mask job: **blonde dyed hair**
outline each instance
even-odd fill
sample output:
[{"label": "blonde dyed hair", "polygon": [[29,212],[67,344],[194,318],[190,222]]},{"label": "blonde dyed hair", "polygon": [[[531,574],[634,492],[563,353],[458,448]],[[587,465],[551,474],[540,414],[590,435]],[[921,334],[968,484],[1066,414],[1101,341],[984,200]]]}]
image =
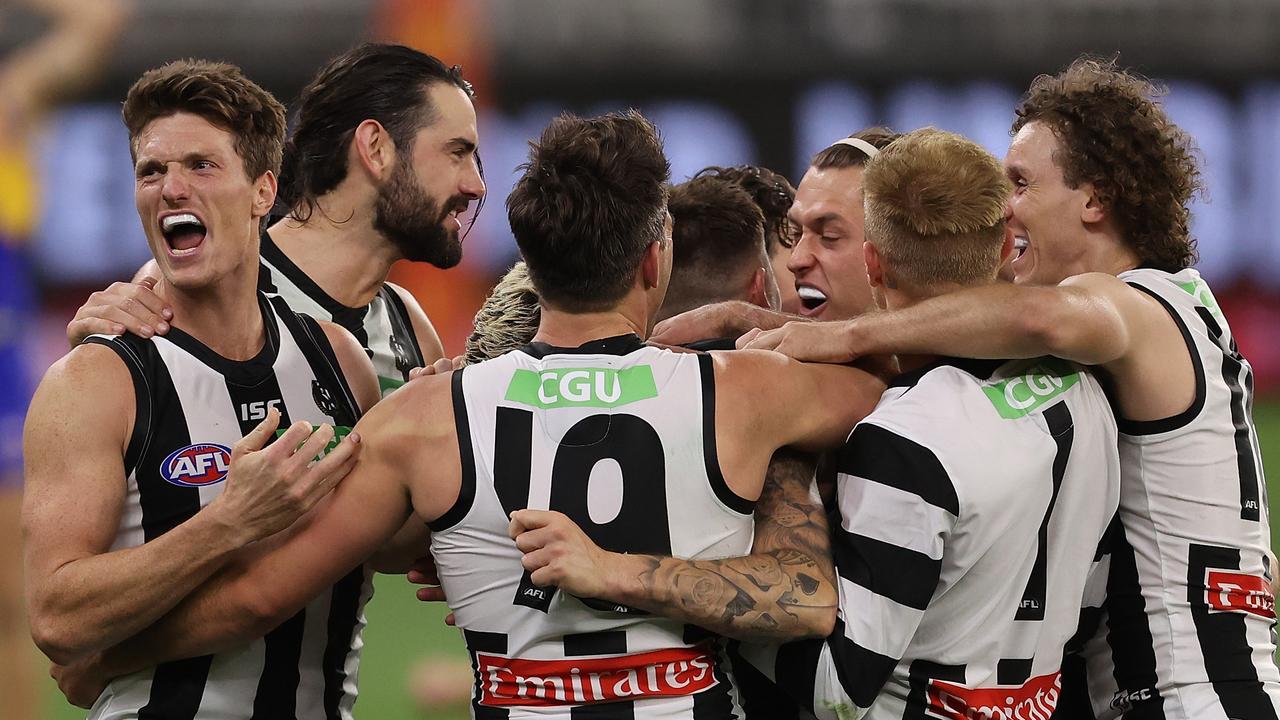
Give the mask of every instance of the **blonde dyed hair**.
[{"label": "blonde dyed hair", "polygon": [[1005,207],[1012,188],[999,161],[982,147],[959,135],[929,127],[899,137],[867,165],[863,178],[867,237],[887,261],[891,277],[919,288],[945,283],[968,285],[995,279],[1005,232]]},{"label": "blonde dyed hair", "polygon": [[469,365],[498,357],[529,343],[536,333],[540,320],[539,296],[530,278],[526,264],[521,260],[515,264],[495,286],[474,318],[474,330],[467,340],[464,355],[464,364]]}]

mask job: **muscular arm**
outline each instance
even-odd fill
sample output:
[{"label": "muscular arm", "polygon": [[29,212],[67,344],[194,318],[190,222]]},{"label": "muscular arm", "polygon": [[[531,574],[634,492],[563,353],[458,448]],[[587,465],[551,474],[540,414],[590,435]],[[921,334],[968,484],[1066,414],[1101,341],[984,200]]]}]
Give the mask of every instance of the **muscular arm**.
[{"label": "muscular arm", "polygon": [[755,328],[766,330],[778,328],[789,322],[807,322],[808,318],[776,311],[739,300],[711,304],[685,312],[657,323],[649,340],[657,344],[681,345],[712,338],[736,337]]},{"label": "muscular arm", "polygon": [[576,595],[610,600],[700,626],[731,637],[771,640],[824,636],[834,624],[837,599],[825,515],[810,490],[814,464],[811,458],[785,450],[771,464],[767,483],[758,504],[756,537],[752,555],[718,560],[687,560],[661,556],[612,553],[599,549],[564,515],[527,510],[515,513],[515,531],[528,530],[517,536],[517,547],[527,553],[525,565],[538,585],[556,585]]}]

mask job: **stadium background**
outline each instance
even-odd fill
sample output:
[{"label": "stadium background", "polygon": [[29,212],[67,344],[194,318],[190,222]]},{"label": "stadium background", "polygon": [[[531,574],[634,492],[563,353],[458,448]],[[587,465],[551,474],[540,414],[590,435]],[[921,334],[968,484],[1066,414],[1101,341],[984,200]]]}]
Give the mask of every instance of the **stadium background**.
[{"label": "stadium background", "polygon": [[[40,301],[33,318],[23,321],[36,375],[64,350],[63,326],[90,291],[131,275],[148,256],[132,203],[132,181],[126,138],[117,113],[126,88],[141,71],[173,58],[193,56],[233,61],[287,103],[324,60],[363,38],[403,42],[462,65],[476,89],[490,201],[466,241],[464,263],[448,272],[404,266],[393,277],[417,294],[452,354],[460,352],[474,312],[491,283],[515,258],[502,204],[531,138],[562,109],[591,114],[635,105],[660,126],[677,181],[704,166],[754,162],[780,170],[797,182],[812,152],[862,126],[883,123],[903,131],[930,124],[966,134],[1003,156],[1013,104],[1035,73],[1057,70],[1080,52],[1120,53],[1121,63],[1169,82],[1168,110],[1202,148],[1207,192],[1194,209],[1202,272],[1211,283],[1258,375],[1257,421],[1270,478],[1280,478],[1280,176],[1280,9],[1278,0],[1081,0],[1029,3],[1007,0],[736,0],[258,0],[133,0],[133,14],[101,77],[90,90],[49,117],[30,156],[33,173],[0,172],[0,218],[31,229],[24,253]],[[442,621],[443,609],[419,605],[401,578],[382,577],[371,609],[359,711],[362,718],[420,718],[405,690],[407,667],[425,654],[461,655],[461,641]],[[46,29],[42,17],[9,0],[0,4],[0,57]],[[53,718],[82,717],[49,686]],[[424,717],[465,717],[458,706]]]}]

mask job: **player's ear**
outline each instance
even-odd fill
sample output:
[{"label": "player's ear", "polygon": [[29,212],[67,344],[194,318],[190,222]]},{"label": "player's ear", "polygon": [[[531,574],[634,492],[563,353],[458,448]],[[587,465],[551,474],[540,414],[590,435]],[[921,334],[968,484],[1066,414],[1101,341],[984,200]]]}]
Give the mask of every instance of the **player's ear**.
[{"label": "player's ear", "polygon": [[255,195],[253,203],[253,217],[258,218],[268,215],[274,204],[278,188],[276,176],[273,172],[268,170],[261,175],[254,183]]},{"label": "player's ear", "polygon": [[1014,241],[1014,233],[1012,229],[1006,225],[1004,231],[1003,239],[999,257],[1000,259],[1000,267],[1009,262],[1015,252]]},{"label": "player's ear", "polygon": [[658,287],[661,283],[662,277],[663,250],[661,241],[652,241],[643,256],[640,270],[645,290]]},{"label": "player's ear", "polygon": [[864,241],[863,248],[869,286],[874,289],[885,285],[884,269],[882,263],[880,253],[870,241]]},{"label": "player's ear", "polygon": [[357,165],[362,168],[374,179],[380,181],[386,178],[394,167],[396,149],[386,129],[377,120],[367,119],[360,123],[354,131],[351,143],[349,167]]},{"label": "player's ear", "polygon": [[749,303],[769,309],[770,305],[766,289],[767,281],[767,273],[763,267],[755,269],[748,290],[747,299]]},{"label": "player's ear", "polygon": [[1083,223],[1090,224],[1101,222],[1105,219],[1106,213],[1105,208],[1093,184],[1085,182],[1077,189],[1084,194],[1084,203],[1081,209],[1081,219]]}]

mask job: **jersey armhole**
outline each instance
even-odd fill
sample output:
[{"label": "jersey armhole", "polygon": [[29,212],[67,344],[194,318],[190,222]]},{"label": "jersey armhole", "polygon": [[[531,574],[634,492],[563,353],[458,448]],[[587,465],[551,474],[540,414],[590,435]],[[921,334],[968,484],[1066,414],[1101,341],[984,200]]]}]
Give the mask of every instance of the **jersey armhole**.
[{"label": "jersey armhole", "polygon": [[426,523],[433,533],[442,532],[459,524],[471,510],[476,492],[476,475],[465,395],[462,381],[465,368],[454,370],[451,379],[451,395],[461,468],[461,481],[458,498],[446,512],[436,519]]},{"label": "jersey armhole", "polygon": [[1171,304],[1153,290],[1130,280],[1129,285],[1155,299],[1165,310],[1178,328],[1191,359],[1195,377],[1195,396],[1191,405],[1182,412],[1166,418],[1149,421],[1133,421],[1124,417],[1118,406],[1114,407],[1118,431],[1123,435],[1137,436],[1161,434],[1177,430],[1186,426],[1199,416],[1205,403],[1206,389],[1206,378],[1202,360],[1190,332],[1182,318]]},{"label": "jersey armhole", "polygon": [[722,473],[717,454],[715,412],[716,405],[713,357],[705,352],[697,355],[699,366],[702,407],[703,454],[706,474],[713,492],[723,505],[734,511],[744,515],[752,515],[756,502],[740,496],[729,487]]},{"label": "jersey armhole", "polygon": [[135,418],[124,457],[124,468],[126,478],[133,473],[150,443],[151,435],[151,397],[150,384],[147,379],[142,360],[135,351],[120,338],[110,338],[98,336],[91,336],[82,341],[86,343],[98,344],[109,348],[116,353],[129,370],[134,385],[135,405]]},{"label": "jersey armhole", "polygon": [[413,325],[412,319],[409,314],[405,303],[399,292],[389,284],[385,283],[379,292],[384,293],[390,310],[389,314],[392,324],[393,332],[400,331],[407,337],[415,366],[422,367],[426,365]]}]

